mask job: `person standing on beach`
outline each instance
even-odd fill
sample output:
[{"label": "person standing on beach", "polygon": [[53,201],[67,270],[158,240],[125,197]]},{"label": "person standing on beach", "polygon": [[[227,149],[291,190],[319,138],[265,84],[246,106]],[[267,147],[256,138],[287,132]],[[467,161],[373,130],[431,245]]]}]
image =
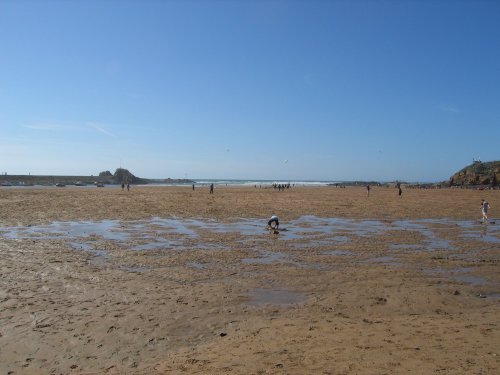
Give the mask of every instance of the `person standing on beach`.
[{"label": "person standing on beach", "polygon": [[122,191],[124,191],[125,185],[123,182],[121,186],[122,187]]},{"label": "person standing on beach", "polygon": [[210,194],[213,194],[214,192],[214,186],[213,182],[210,186]]},{"label": "person standing on beach", "polygon": [[193,182],[192,187],[193,192],[195,190],[195,186]]},{"label": "person standing on beach", "polygon": [[130,185],[131,184],[127,183],[127,191],[130,191]]},{"label": "person standing on beach", "polygon": [[481,203],[482,217],[482,223],[488,223],[488,219],[487,215],[489,208],[489,204],[486,200],[482,199]]},{"label": "person standing on beach", "polygon": [[402,195],[402,190],[400,186],[398,188],[398,194],[400,198]]},{"label": "person standing on beach", "polygon": [[370,185],[368,185],[366,186],[367,192],[367,197],[369,197],[370,193]]}]

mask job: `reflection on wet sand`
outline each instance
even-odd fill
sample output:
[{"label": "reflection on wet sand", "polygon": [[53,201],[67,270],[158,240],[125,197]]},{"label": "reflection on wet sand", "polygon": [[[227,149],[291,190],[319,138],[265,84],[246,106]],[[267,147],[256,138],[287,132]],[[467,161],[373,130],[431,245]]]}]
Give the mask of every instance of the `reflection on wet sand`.
[{"label": "reflection on wet sand", "polygon": [[248,304],[255,306],[264,305],[276,305],[287,306],[299,304],[303,303],[307,301],[307,297],[305,294],[293,291],[281,289],[275,289],[257,288],[249,291],[249,299]]},{"label": "reflection on wet sand", "polygon": [[[214,374],[227,373],[312,374],[329,372],[347,374],[445,373],[449,374],[494,373],[498,366],[499,232],[499,225],[482,225],[472,220],[477,212],[477,191],[409,191],[397,201],[391,189],[375,189],[368,200],[363,189],[300,188],[280,193],[251,188],[221,189],[214,195],[188,189],[138,188],[125,195],[113,190],[2,190],[0,240],[0,310],[0,373],[56,374]],[[278,235],[265,230],[268,211],[277,211],[282,221]],[[499,192],[483,192],[494,203]]]},{"label": "reflection on wet sand", "polygon": [[[154,217],[150,220],[130,221],[109,220],[73,222],[54,222],[48,225],[21,227],[0,227],[0,236],[9,239],[32,239],[43,240],[60,239],[69,241],[69,247],[88,252],[110,263],[109,250],[102,248],[102,241],[119,242],[121,251],[161,251],[228,250],[227,242],[210,242],[210,233],[236,236],[233,241],[240,246],[258,241],[265,246],[270,239],[279,241],[293,253],[251,249],[251,255],[241,259],[241,263],[251,265],[280,263],[321,270],[327,270],[331,268],[316,261],[310,261],[302,256],[315,249],[323,249],[322,254],[334,256],[354,256],[360,252],[353,249],[339,249],[343,245],[347,245],[357,239],[370,238],[393,232],[414,232],[421,236],[421,240],[418,244],[396,243],[388,242],[387,251],[448,251],[450,257],[455,249],[448,239],[441,238],[440,234],[445,233],[450,230],[458,230],[458,237],[465,241],[478,241],[488,243],[498,243],[500,233],[499,226],[487,226],[468,221],[457,221],[446,219],[401,220],[386,222],[375,220],[362,220],[318,217],[309,214],[287,223],[286,228],[281,228],[279,235],[269,237],[262,220],[256,219],[247,219],[226,223],[213,220],[168,218]],[[404,258],[391,255],[374,256],[350,259],[360,264],[376,263],[394,266],[404,265]],[[463,273],[458,277],[455,272],[449,276],[455,280],[476,285],[482,284],[480,279]],[[148,268],[138,267],[120,267],[126,272],[144,272]],[[191,261],[188,266],[197,269],[204,269],[211,266]]]}]

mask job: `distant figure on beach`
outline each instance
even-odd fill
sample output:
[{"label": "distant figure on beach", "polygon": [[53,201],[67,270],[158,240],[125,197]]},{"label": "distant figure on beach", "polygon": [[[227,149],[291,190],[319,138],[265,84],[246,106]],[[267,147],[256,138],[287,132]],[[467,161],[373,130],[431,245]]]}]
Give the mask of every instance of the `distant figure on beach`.
[{"label": "distant figure on beach", "polygon": [[210,186],[210,194],[213,194],[214,192],[214,186],[213,182]]},{"label": "distant figure on beach", "polygon": [[367,185],[366,187],[367,191],[367,195],[369,198],[370,192],[370,185]]},{"label": "distant figure on beach", "polygon": [[130,185],[131,184],[127,183],[127,191],[130,191]]},{"label": "distant figure on beach", "polygon": [[125,185],[123,182],[121,186],[122,187],[122,191],[124,191]]},{"label": "distant figure on beach", "polygon": [[[279,227],[279,220],[277,216],[273,214],[268,222],[268,229],[272,229],[277,230]],[[274,222],[274,226],[272,225]]]},{"label": "distant figure on beach", "polygon": [[481,203],[482,217],[482,223],[488,223],[488,219],[487,215],[489,208],[489,204],[486,200],[482,199]]},{"label": "distant figure on beach", "polygon": [[195,190],[195,186],[193,182],[192,187],[193,192]]},{"label": "distant figure on beach", "polygon": [[400,186],[398,188],[398,194],[401,198],[402,192],[402,190]]}]

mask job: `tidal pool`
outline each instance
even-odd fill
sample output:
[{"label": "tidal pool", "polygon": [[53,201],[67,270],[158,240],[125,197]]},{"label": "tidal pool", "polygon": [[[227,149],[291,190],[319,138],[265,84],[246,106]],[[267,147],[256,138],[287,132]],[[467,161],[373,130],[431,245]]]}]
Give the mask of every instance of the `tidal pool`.
[{"label": "tidal pool", "polygon": [[[412,251],[455,250],[448,239],[441,238],[439,234],[451,229],[459,231],[458,236],[464,241],[479,241],[489,245],[499,243],[500,225],[482,225],[472,221],[457,221],[446,219],[397,220],[390,222],[384,222],[377,220],[362,220],[338,218],[328,218],[306,215],[284,223],[278,234],[271,234],[266,230],[267,220],[254,218],[250,219],[239,219],[233,222],[220,222],[216,220],[198,219],[183,219],[172,217],[163,218],[159,217],[144,220],[126,221],[115,220],[56,222],[46,225],[15,227],[0,227],[0,236],[9,239],[33,239],[40,240],[60,239],[67,240],[72,248],[90,252],[100,257],[107,254],[95,249],[94,243],[99,240],[118,242],[124,250],[142,251],[157,250],[210,250],[215,251],[226,250],[230,251],[235,247],[253,245],[257,241],[265,246],[270,241],[281,241],[299,254],[312,248],[329,247],[334,249],[322,253],[332,255],[356,255],[336,248],[358,238],[368,238],[399,230],[419,233],[422,238],[421,244],[388,243],[388,249],[401,249]],[[276,252],[260,252],[258,257],[244,259],[242,263],[253,264],[268,264],[288,261],[288,254]],[[233,240],[224,239],[225,235],[232,236]]]},{"label": "tidal pool", "polygon": [[350,251],[342,250],[332,250],[328,251],[325,251],[321,253],[325,255],[342,256],[351,256],[355,255],[355,253]]},{"label": "tidal pool", "polygon": [[285,289],[275,289],[257,288],[249,291],[248,295],[249,299],[248,304],[253,306],[272,305],[287,306],[299,304],[307,302],[307,296],[303,293],[298,292]]},{"label": "tidal pool", "polygon": [[473,268],[467,267],[461,267],[457,268],[445,269],[446,268],[427,269],[423,270],[424,273],[429,275],[436,276],[445,277],[452,280],[466,284],[474,286],[483,286],[491,283],[490,281],[483,277],[476,276],[470,274]]}]

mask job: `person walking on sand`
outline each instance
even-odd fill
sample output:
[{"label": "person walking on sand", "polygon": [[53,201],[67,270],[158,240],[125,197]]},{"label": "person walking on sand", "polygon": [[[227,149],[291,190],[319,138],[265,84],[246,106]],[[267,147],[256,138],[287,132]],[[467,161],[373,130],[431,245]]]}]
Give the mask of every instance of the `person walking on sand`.
[{"label": "person walking on sand", "polygon": [[195,186],[193,182],[192,187],[193,192],[195,190]]},{"label": "person walking on sand", "polygon": [[214,192],[214,186],[213,182],[210,186],[210,194],[213,194]]},{"label": "person walking on sand", "polygon": [[[272,229],[277,230],[279,227],[279,219],[276,215],[272,215],[269,221],[268,222],[268,229]],[[274,226],[272,225],[274,222]]]},{"label": "person walking on sand", "polygon": [[398,188],[398,194],[400,198],[402,195],[402,190],[400,186]]},{"label": "person walking on sand", "polygon": [[122,190],[123,191],[124,191],[125,185],[123,182],[121,186]]},{"label": "person walking on sand", "polygon": [[487,215],[489,208],[489,204],[486,200],[482,199],[481,203],[482,217],[482,223],[488,223],[488,219]]},{"label": "person walking on sand", "polygon": [[366,186],[367,192],[367,197],[369,197],[370,193],[370,185],[368,185]]},{"label": "person walking on sand", "polygon": [[130,191],[130,185],[131,184],[127,183],[127,191]]}]

